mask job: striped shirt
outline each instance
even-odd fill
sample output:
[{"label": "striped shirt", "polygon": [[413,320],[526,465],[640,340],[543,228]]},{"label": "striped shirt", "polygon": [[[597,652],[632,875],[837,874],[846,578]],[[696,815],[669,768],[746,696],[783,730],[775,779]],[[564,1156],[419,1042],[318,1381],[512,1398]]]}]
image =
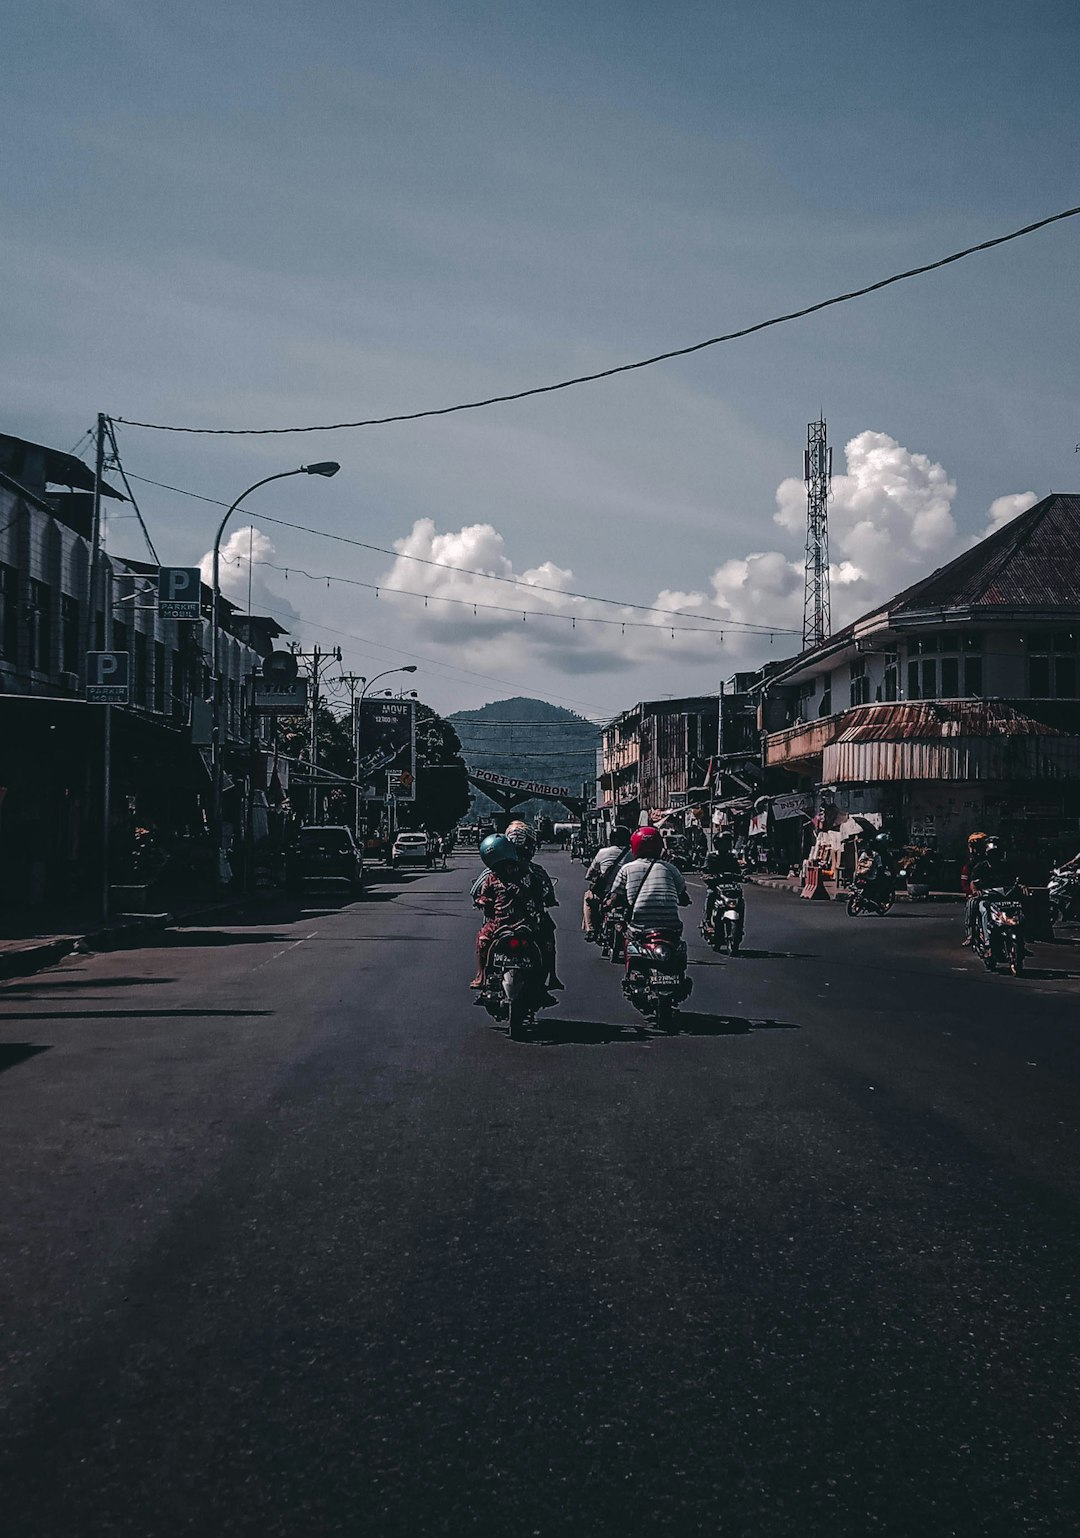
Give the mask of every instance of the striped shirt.
[{"label": "striped shirt", "polygon": [[610,883],[618,866],[629,862],[632,857],[629,849],[614,845],[601,848],[590,865],[586,874],[586,885],[599,888],[602,892]]},{"label": "striped shirt", "polygon": [[682,930],[679,908],[688,900],[687,888],[682,874],[674,865],[661,860],[637,859],[623,865],[616,874],[611,893],[612,899],[625,898],[629,912],[629,921],[634,928]]}]

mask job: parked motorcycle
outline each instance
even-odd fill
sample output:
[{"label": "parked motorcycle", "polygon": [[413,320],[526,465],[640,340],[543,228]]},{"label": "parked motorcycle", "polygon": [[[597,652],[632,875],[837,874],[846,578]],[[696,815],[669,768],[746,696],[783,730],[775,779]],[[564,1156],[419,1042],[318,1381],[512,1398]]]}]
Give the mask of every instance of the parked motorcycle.
[{"label": "parked motorcycle", "polygon": [[545,961],[536,933],[528,925],[519,923],[499,929],[491,940],[486,963],[484,987],[479,991],[480,1001],[495,1020],[508,1023],[511,1038],[518,1038],[534,1023],[537,1010],[547,1006],[547,973]]},{"label": "parked motorcycle", "polygon": [[732,881],[716,887],[712,902],[706,906],[706,916],[701,920],[700,931],[703,939],[716,951],[724,951],[733,956],[737,954],[741,946],[745,923],[745,899],[741,888]]},{"label": "parked motorcycle", "polygon": [[1048,885],[1049,902],[1052,922],[1055,925],[1080,922],[1080,870],[1055,868],[1052,872]]},{"label": "parked motorcycle", "polygon": [[886,884],[879,881],[876,885],[857,875],[849,889],[847,908],[848,915],[857,916],[868,914],[883,916],[889,912],[895,900],[895,888],[891,880]]},{"label": "parked motorcycle", "polygon": [[670,1028],[675,1009],[690,996],[694,982],[686,975],[687,961],[687,948],[680,935],[671,931],[655,930],[627,932],[626,943],[626,973],[622,984],[625,997],[647,1018],[652,1019],[660,1030]]},{"label": "parked motorcycle", "polygon": [[988,971],[995,972],[999,964],[1006,966],[1014,977],[1022,975],[1027,950],[1024,939],[1024,911],[1022,903],[1012,891],[989,888],[982,892],[983,899],[974,938],[974,950],[981,956]]}]

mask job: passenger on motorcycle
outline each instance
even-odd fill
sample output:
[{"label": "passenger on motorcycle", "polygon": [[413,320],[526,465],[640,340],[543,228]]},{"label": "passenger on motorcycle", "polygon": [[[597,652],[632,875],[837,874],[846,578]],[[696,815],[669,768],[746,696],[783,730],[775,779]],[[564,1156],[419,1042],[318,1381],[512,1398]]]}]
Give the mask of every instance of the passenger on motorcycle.
[{"label": "passenger on motorcycle", "polygon": [[703,871],[703,878],[707,891],[704,914],[704,922],[707,928],[711,923],[720,887],[741,881],[742,870],[734,851],[730,834],[720,836],[712,851],[706,856]]},{"label": "passenger on motorcycle", "polygon": [[631,832],[629,828],[621,825],[613,829],[610,843],[599,850],[586,872],[586,887],[583,903],[583,930],[587,941],[596,943],[600,939],[603,900],[608,894],[617,871],[630,859]]},{"label": "passenger on motorcycle", "polygon": [[473,903],[483,913],[485,921],[478,934],[476,943],[477,971],[469,987],[478,991],[484,987],[487,957],[493,937],[500,929],[517,924],[533,925],[539,936],[543,911],[536,898],[536,889],[526,861],[521,860],[514,844],[503,835],[493,834],[482,840],[479,851],[488,872],[473,886]]},{"label": "passenger on motorcycle", "polygon": [[969,900],[967,906],[967,933],[964,944],[974,946],[977,928],[981,922],[984,939],[988,939],[986,919],[986,892],[993,890],[1010,891],[1019,884],[1016,869],[1001,840],[991,836],[984,841],[981,857],[972,870],[969,883]]},{"label": "passenger on motorcycle", "polygon": [[558,905],[553,882],[545,869],[532,861],[537,849],[537,841],[531,829],[525,822],[518,820],[508,826],[505,836],[514,846],[525,868],[532,893],[541,916],[539,938],[548,971],[547,984],[548,989],[562,991],[564,986],[556,974],[556,927],[547,910]]},{"label": "passenger on motorcycle", "polygon": [[624,909],[630,930],[660,930],[682,935],[682,924],[678,909],[691,903],[682,874],[675,865],[662,859],[664,848],[662,835],[655,828],[645,827],[637,830],[631,837],[632,859],[619,869],[612,885],[609,904]]}]

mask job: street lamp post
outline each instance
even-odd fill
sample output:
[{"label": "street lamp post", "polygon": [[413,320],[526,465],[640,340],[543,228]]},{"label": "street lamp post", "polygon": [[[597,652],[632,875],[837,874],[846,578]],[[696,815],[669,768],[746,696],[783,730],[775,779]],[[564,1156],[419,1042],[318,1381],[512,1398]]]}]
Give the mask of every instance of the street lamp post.
[{"label": "street lamp post", "polygon": [[363,702],[371,686],[382,678],[399,673],[413,674],[418,670],[417,665],[411,664],[387,670],[369,679],[363,679],[363,689],[354,704],[354,778],[357,783],[355,817],[357,825],[356,830],[359,834],[360,802],[359,778],[361,723]]},{"label": "street lamp post", "polygon": [[212,553],[212,598],[211,617],[212,695],[213,813],[214,833],[217,849],[217,864],[216,881],[221,881],[224,834],[222,811],[223,789],[223,755],[221,657],[219,618],[220,584],[220,547],[225,528],[232,515],[251,493],[270,482],[300,474],[317,475],[330,478],[341,468],[337,462],[320,462],[265,477],[247,488],[228,508],[217,530]]}]

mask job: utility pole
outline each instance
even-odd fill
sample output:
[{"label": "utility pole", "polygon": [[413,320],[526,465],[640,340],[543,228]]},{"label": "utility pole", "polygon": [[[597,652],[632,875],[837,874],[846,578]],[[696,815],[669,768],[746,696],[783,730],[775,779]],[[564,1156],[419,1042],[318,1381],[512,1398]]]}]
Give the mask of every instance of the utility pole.
[{"label": "utility pole", "polygon": [[317,728],[320,680],[324,668],[334,661],[340,664],[342,658],[341,647],[336,647],[325,653],[317,644],[310,653],[294,649],[294,653],[299,659],[309,661],[311,665],[310,715],[309,722],[309,756],[312,781],[309,805],[309,821],[317,824],[319,813],[319,798],[318,787],[314,782],[317,777]]},{"label": "utility pole", "polygon": [[[82,661],[84,690],[89,678],[86,653],[94,649],[97,604],[101,587],[101,507],[107,421],[105,413],[98,413],[96,425],[96,447],[86,627],[86,644]],[[100,875],[100,905],[102,920],[107,922],[110,916],[110,873],[112,706],[105,702],[103,724],[101,828],[102,840]],[[103,632],[102,649],[108,650],[111,642],[111,608],[107,600],[103,606]]]},{"label": "utility pole", "polygon": [[827,443],[827,427],[824,417],[808,425],[807,448],[804,455],[804,477],[807,488],[807,530],[805,560],[804,607],[802,644],[804,651],[821,645],[831,632],[828,530],[828,503],[831,489],[832,452]]},{"label": "utility pole", "polygon": [[358,739],[357,721],[355,705],[358,687],[365,685],[367,681],[365,676],[350,672],[340,674],[340,681],[345,683],[349,690],[350,697],[349,712],[349,719],[353,750],[353,775],[354,781],[353,832],[355,841],[360,845],[360,808],[361,802],[359,786]]}]

